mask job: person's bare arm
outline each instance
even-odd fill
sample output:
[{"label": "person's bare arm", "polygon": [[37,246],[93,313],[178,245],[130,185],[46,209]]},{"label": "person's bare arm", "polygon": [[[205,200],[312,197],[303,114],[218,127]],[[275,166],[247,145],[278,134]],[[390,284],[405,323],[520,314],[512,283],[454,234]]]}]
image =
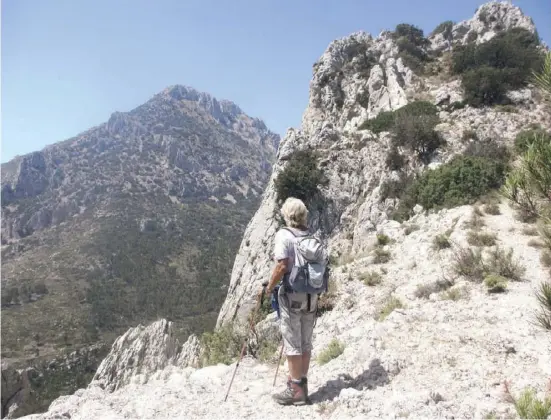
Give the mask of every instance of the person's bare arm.
[{"label": "person's bare arm", "polygon": [[275,287],[286,273],[287,265],[287,259],[282,259],[277,262],[273,270],[271,278],[266,288],[266,294],[270,295]]}]

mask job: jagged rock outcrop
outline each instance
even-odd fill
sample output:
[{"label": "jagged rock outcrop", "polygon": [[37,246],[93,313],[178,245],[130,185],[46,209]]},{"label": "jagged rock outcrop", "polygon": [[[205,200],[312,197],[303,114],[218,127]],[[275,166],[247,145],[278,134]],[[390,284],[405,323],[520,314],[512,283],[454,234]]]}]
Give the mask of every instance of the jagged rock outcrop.
[{"label": "jagged rock outcrop", "polygon": [[459,22],[455,24],[451,21],[439,31],[432,33],[429,37],[431,44],[431,48],[435,51],[440,52],[449,50],[457,45],[464,45],[470,42],[482,43],[487,41],[494,37],[496,33],[513,28],[523,28],[531,32],[535,32],[535,25],[532,18],[522,13],[521,9],[505,2],[497,1],[492,1],[483,5],[477,9],[474,16],[470,19]]},{"label": "jagged rock outcrop", "polygon": [[94,383],[111,392],[129,383],[131,379],[138,381],[146,381],[148,376],[170,364],[174,364],[178,357],[180,349],[178,341],[174,336],[172,329],[172,323],[164,319],[145,327],[141,325],[130,329],[113,343],[110,353],[101,363],[93,379]]},{"label": "jagged rock outcrop", "polygon": [[[296,150],[311,148],[321,154],[320,165],[329,181],[323,190],[324,201],[322,210],[312,208],[312,227],[328,237],[332,253],[360,252],[372,243],[377,226],[386,220],[395,202],[389,199],[381,201],[381,186],[395,175],[385,167],[385,157],[391,145],[391,138],[383,132],[377,136],[361,124],[382,111],[395,110],[416,99],[425,99],[439,106],[440,123],[435,129],[443,135],[447,144],[446,149],[436,152],[428,166],[432,167],[447,160],[467,146],[461,142],[461,135],[469,130],[476,132],[479,138],[490,138],[509,145],[519,131],[533,123],[549,127],[551,119],[543,102],[536,101],[529,88],[509,93],[520,108],[518,113],[506,113],[494,108],[474,108],[467,106],[450,112],[448,105],[463,99],[461,81],[456,78],[445,79],[436,76],[418,75],[405,65],[391,31],[385,31],[376,38],[364,33],[356,33],[331,43],[314,67],[310,90],[310,102],[303,116],[301,128],[289,130],[281,143],[273,173],[259,209],[248,226],[235,261],[227,297],[218,317],[217,325],[234,320],[243,320],[254,304],[255,291],[270,274],[272,238],[278,226],[273,216],[277,211],[274,181],[284,167],[289,156]],[[473,18],[454,25],[450,45],[467,43],[468,33],[476,33],[481,40],[488,41],[499,31],[517,27],[535,31],[534,23],[517,7],[503,2],[489,2],[480,7]],[[433,34],[429,48],[435,55],[441,48]]]},{"label": "jagged rock outcrop", "polygon": [[188,337],[187,341],[183,344],[176,365],[182,367],[191,367],[198,368],[200,365],[200,359],[202,350],[199,339],[196,335],[193,334]]}]

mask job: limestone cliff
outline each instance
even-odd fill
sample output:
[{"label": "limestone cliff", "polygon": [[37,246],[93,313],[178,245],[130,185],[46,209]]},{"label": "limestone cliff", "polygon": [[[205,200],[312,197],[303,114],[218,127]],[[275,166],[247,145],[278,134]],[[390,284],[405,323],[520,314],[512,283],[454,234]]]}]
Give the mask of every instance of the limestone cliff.
[{"label": "limestone cliff", "polygon": [[396,110],[416,100],[427,100],[437,105],[441,122],[436,127],[448,145],[433,155],[427,165],[413,164],[413,170],[421,170],[447,161],[467,146],[462,140],[464,133],[473,132],[481,139],[495,139],[498,143],[510,145],[518,132],[534,122],[549,127],[551,119],[545,105],[530,88],[508,93],[519,111],[515,113],[508,113],[499,108],[466,106],[457,110],[449,105],[463,100],[463,90],[457,77],[446,76],[446,51],[471,42],[481,43],[490,40],[498,33],[514,28],[523,28],[534,33],[535,25],[518,7],[502,2],[489,2],[479,8],[473,18],[449,26],[448,30],[431,34],[422,49],[425,55],[435,57],[430,66],[432,70],[417,74],[405,62],[394,32],[386,31],[375,38],[363,31],[332,42],[314,66],[308,107],[303,114],[301,129],[289,129],[281,143],[272,175],[259,209],[249,224],[235,260],[227,296],[218,317],[218,326],[235,319],[243,319],[254,303],[255,292],[270,275],[272,240],[278,226],[273,214],[278,212],[274,181],[294,151],[311,148],[321,154],[319,165],[330,181],[323,190],[324,204],[319,208],[311,208],[313,227],[327,237],[333,253],[358,253],[370,245],[379,226],[387,220],[396,200],[381,200],[381,187],[386,181],[397,178],[397,173],[386,169],[385,158],[391,147],[391,139],[387,132],[376,134],[365,128],[365,122],[383,111]]}]

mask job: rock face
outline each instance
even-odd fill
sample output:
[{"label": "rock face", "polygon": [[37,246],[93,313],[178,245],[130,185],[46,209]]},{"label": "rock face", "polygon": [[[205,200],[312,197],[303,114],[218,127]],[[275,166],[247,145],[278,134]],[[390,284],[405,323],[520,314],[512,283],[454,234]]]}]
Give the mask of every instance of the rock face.
[{"label": "rock face", "polygon": [[234,256],[246,225],[257,208],[269,177],[280,137],[271,132],[260,119],[249,117],[235,104],[183,86],[172,86],[159,93],[146,103],[129,112],[115,112],[108,121],[73,138],[1,165],[2,315],[2,359],[21,364],[18,369],[30,365],[35,357],[54,359],[65,348],[78,349],[113,337],[140,323],[166,317],[174,321],[175,334],[182,338],[213,326],[224,295]]},{"label": "rock face", "polygon": [[176,365],[183,367],[192,367],[196,368],[200,366],[201,346],[198,338],[194,335],[190,335],[188,339],[182,346]]},{"label": "rock face", "polygon": [[130,329],[113,343],[111,351],[98,368],[93,381],[101,387],[111,392],[129,383],[131,378],[139,381],[141,376],[146,376],[173,363],[177,360],[180,349],[177,339],[173,336],[172,325],[168,320],[162,320],[152,324],[145,328],[141,325],[135,328]]},{"label": "rock face", "polygon": [[[508,93],[520,109],[518,113],[506,113],[497,108],[464,108],[450,111],[448,105],[463,100],[461,81],[452,77],[446,79],[440,75],[418,75],[405,65],[397,43],[391,32],[385,31],[375,38],[365,33],[356,33],[331,43],[314,67],[310,90],[310,99],[299,130],[289,130],[281,143],[272,175],[260,207],[247,229],[235,260],[227,296],[218,317],[217,326],[233,320],[242,321],[254,304],[255,292],[270,275],[271,269],[272,240],[278,226],[273,216],[277,211],[274,181],[285,166],[289,156],[297,150],[312,149],[321,154],[320,165],[330,183],[322,190],[325,200],[322,211],[311,207],[313,228],[328,238],[332,253],[341,254],[360,252],[372,242],[378,226],[387,219],[388,210],[395,204],[390,200],[381,200],[381,186],[397,175],[386,169],[385,158],[390,148],[390,138],[384,132],[377,136],[361,124],[383,111],[395,110],[414,100],[427,100],[439,106],[440,123],[436,128],[444,137],[448,147],[434,156],[430,166],[444,162],[465,147],[461,139],[464,132],[475,131],[480,139],[494,139],[499,143],[510,145],[516,134],[534,122],[548,128],[551,123],[549,114],[544,104],[536,100],[529,89]],[[476,33],[480,42],[489,40],[499,31],[519,27],[535,31],[531,18],[525,16],[519,8],[503,2],[489,2],[480,7],[473,18],[453,25],[448,33],[449,47],[465,44],[474,37],[467,34]],[[443,51],[437,34],[432,34],[426,52],[436,56]]]}]

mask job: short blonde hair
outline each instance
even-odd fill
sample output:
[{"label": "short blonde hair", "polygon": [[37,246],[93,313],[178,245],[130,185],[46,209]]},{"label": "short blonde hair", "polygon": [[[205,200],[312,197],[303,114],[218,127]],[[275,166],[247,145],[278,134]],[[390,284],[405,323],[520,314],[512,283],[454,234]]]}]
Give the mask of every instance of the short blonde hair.
[{"label": "short blonde hair", "polygon": [[286,225],[290,227],[306,227],[307,225],[308,211],[306,206],[302,200],[292,197],[288,197],[281,208],[281,212],[285,221]]}]

